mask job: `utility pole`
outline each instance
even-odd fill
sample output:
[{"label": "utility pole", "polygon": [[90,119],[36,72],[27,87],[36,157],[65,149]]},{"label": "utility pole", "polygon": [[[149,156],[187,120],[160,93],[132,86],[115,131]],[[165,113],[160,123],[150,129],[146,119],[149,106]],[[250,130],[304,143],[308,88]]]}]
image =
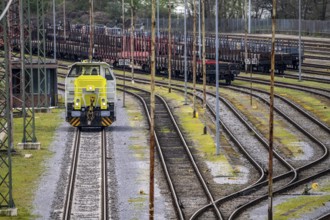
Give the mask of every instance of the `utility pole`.
[{"label": "utility pole", "polygon": [[198,27],[199,37],[198,41],[199,51],[199,61],[201,61],[201,55],[202,57],[201,52],[201,0],[199,0],[199,18]]},{"label": "utility pole", "polygon": [[155,149],[155,138],[154,123],[155,101],[155,16],[156,12],[155,5],[156,4],[155,0],[152,0],[152,8],[151,29],[151,84],[150,105],[150,120],[151,118],[150,125],[150,172],[149,193],[149,219],[152,220],[154,219],[154,171]]},{"label": "utility pole", "polygon": [[220,120],[219,115],[219,39],[218,34],[219,36],[218,29],[218,0],[216,0],[216,8],[215,25],[216,23],[215,30],[216,38],[215,36],[216,45],[215,43],[216,57],[216,155],[219,155],[220,153],[220,141],[219,143],[220,138],[219,129],[220,131],[219,120]]},{"label": "utility pole", "polygon": [[64,40],[66,43],[66,0],[63,0],[63,30]]},{"label": "utility pole", "polygon": [[202,62],[203,80],[203,100],[204,118],[204,123],[203,134],[207,134],[206,119],[206,63],[205,56],[206,58],[205,47],[205,0],[201,0],[202,2]]},{"label": "utility pole", "polygon": [[53,0],[53,34],[54,50],[54,63],[56,63],[56,57],[57,55],[56,56],[57,51],[56,44],[56,13],[55,8],[56,10],[55,0]]},{"label": "utility pole", "polygon": [[301,50],[301,0],[299,0],[299,81],[301,81],[302,80],[301,75],[301,61],[302,57]]},{"label": "utility pole", "polygon": [[[159,23],[159,3],[160,5],[159,0],[157,0],[157,42],[159,42],[160,32],[160,31],[159,28],[160,30]],[[158,52],[159,54],[159,50],[158,48]]]},{"label": "utility pole", "polygon": [[124,0],[122,0],[122,59],[124,60],[123,69],[124,78],[123,81],[123,88],[124,86],[123,93],[123,107],[125,107],[125,98],[126,88],[125,84],[126,80],[125,71],[125,56],[124,56],[126,52],[125,49],[126,40],[125,33],[125,9],[124,4],[125,4]]},{"label": "utility pole", "polygon": [[192,66],[193,64],[193,118],[196,118],[196,51],[197,53],[196,48],[196,0],[194,0],[193,3],[194,10],[193,13],[193,61]]},{"label": "utility pole", "polygon": [[273,0],[272,19],[272,41],[271,62],[271,72],[270,93],[270,107],[269,128],[269,154],[268,183],[268,216],[268,220],[272,220],[273,218],[273,212],[272,208],[273,204],[273,179],[272,181],[273,175],[273,144],[274,126],[273,121],[274,123],[274,113],[273,115],[274,107],[274,83],[275,61],[275,44],[276,12],[276,0]]},{"label": "utility pole", "polygon": [[89,0],[90,14],[89,20],[90,24],[90,37],[89,54],[89,61],[92,62],[93,58],[94,42],[94,13],[93,0]]},{"label": "utility pole", "polygon": [[187,105],[187,26],[187,0],[185,0],[184,3],[184,89],[184,100],[185,98],[184,104]]},{"label": "utility pole", "polygon": [[172,4],[169,0],[168,3],[168,12],[169,16],[168,21],[169,19],[168,30],[168,70],[169,86],[169,93],[171,93],[171,60],[172,50],[171,27],[171,14]]},{"label": "utility pole", "polygon": [[132,77],[131,81],[133,85],[134,83],[134,49],[135,51],[134,44],[134,9],[133,0],[131,0],[131,41],[130,39],[131,47],[131,71]]},{"label": "utility pole", "polygon": [[248,32],[250,35],[251,31],[251,0],[249,0],[248,11]]},{"label": "utility pole", "polygon": [[244,3],[244,10],[245,8],[244,13],[245,11],[244,15],[245,31],[245,38],[244,42],[245,50],[245,54],[244,58],[246,59],[244,59],[245,65],[245,74],[247,74],[247,61],[248,57],[247,50],[247,24],[248,26],[247,21],[248,23],[247,18],[247,0],[245,0]]},{"label": "utility pole", "polygon": [[249,10],[247,7],[247,0],[245,0],[245,17],[245,39],[245,74],[247,74],[248,64],[250,67],[250,104],[252,108],[252,60],[251,53],[248,55],[247,47],[248,33],[250,34],[250,13],[251,1],[249,0]]}]

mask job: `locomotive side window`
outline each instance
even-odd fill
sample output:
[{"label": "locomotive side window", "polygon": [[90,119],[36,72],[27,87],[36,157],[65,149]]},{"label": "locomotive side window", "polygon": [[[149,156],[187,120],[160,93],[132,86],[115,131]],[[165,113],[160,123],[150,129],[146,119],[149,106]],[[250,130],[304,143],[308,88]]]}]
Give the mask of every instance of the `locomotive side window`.
[{"label": "locomotive side window", "polygon": [[105,68],[105,78],[108,80],[113,80],[113,77],[109,69],[107,68]]},{"label": "locomotive side window", "polygon": [[81,66],[73,66],[70,71],[68,75],[68,77],[77,77],[81,75],[82,71],[82,70]]}]

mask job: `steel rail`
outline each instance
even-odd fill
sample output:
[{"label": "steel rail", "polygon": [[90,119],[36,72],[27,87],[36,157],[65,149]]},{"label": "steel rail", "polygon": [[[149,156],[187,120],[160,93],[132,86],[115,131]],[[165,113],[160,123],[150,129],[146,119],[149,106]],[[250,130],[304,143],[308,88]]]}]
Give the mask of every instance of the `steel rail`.
[{"label": "steel rail", "polygon": [[[319,141],[310,134],[309,134],[303,129],[298,125],[298,126],[302,132],[314,141],[323,148],[324,152],[324,154],[317,160],[313,161],[313,162],[306,165],[298,168],[297,171],[300,171],[308,168],[319,162],[324,160],[328,154],[328,150],[324,144]],[[288,189],[285,187],[289,187],[294,186],[294,185],[293,181],[286,186],[279,190],[275,191],[277,193],[282,190],[284,189]],[[263,197],[261,197],[249,203],[246,205],[250,204],[251,205],[257,202],[262,200]],[[238,215],[236,214],[241,211],[239,211],[239,210],[232,212],[232,216]],[[205,209],[209,207],[210,206],[206,206],[199,210],[197,211],[200,212]],[[306,113],[306,117],[307,117],[314,121],[314,119],[309,116],[311,115],[307,114]],[[296,181],[296,182],[307,181],[305,180],[310,178],[304,178],[306,179]],[[325,128],[328,132],[328,128],[323,126],[321,127]],[[293,122],[293,121],[287,117],[292,124]],[[298,111],[302,111],[299,107],[298,109],[297,107]],[[289,104],[293,105],[292,101],[291,103],[290,101]],[[268,101],[264,100],[262,101],[266,102]],[[245,205],[241,207],[241,208],[245,207]],[[194,214],[198,214],[197,212]],[[287,174],[282,174],[285,175]]]},{"label": "steel rail", "polygon": [[[155,96],[160,99],[163,102],[170,117],[172,122],[173,123],[187,153],[194,168],[195,172],[197,175],[209,200],[211,203],[216,214],[219,219],[223,219],[223,218],[220,211],[216,205],[214,201],[215,201],[207,185],[205,180],[200,171],[197,165],[197,163],[187,144],[185,139],[169,107],[167,103],[161,96],[157,95]],[[132,89],[149,93],[149,92],[142,89],[139,89],[135,87],[129,87]]]},{"label": "steel rail", "polygon": [[101,209],[101,218],[102,220],[106,220],[109,219],[108,212],[108,190],[107,171],[107,162],[106,158],[107,150],[106,133],[105,128],[102,128],[101,142],[102,148],[102,153],[101,151],[102,157],[102,167],[101,171],[102,173],[102,185],[101,183],[102,191],[102,200]]},{"label": "steel rail", "polygon": [[[330,130],[329,126],[324,123],[318,119],[310,113],[299,106],[289,99],[277,94],[275,94],[275,97],[283,101],[293,107],[301,113],[305,115],[305,117],[309,118],[311,120],[316,124],[323,128],[325,130],[330,134]],[[236,90],[240,88],[249,90],[250,88],[243,86],[238,86],[232,87],[234,86],[228,86],[228,88],[229,88],[236,91],[242,92],[242,90]],[[268,92],[257,88],[253,88],[253,91],[268,95],[270,93]]]},{"label": "steel rail", "polygon": [[[278,180],[284,178],[285,178],[290,175],[294,175],[293,176],[288,184],[290,184],[296,180],[298,175],[296,169],[291,165],[275,151],[274,152],[275,156],[291,171],[273,178],[275,179],[273,180]],[[267,140],[260,135],[252,126],[248,124],[244,118],[225,100],[221,100],[223,101],[228,105],[239,119],[255,133],[258,138],[263,144],[267,148],[268,144]],[[233,194],[228,196],[223,199],[220,199],[223,201],[237,196],[243,194],[248,191],[251,191],[251,189],[258,188],[266,185],[267,181],[258,181],[258,183],[255,183],[241,190],[237,193],[233,193]],[[213,205],[214,204],[210,203],[209,204],[196,211],[191,217],[190,219],[195,219],[202,214],[202,213]],[[182,92],[182,89],[181,89],[175,87],[179,85],[173,85],[172,89]],[[147,80],[140,80],[136,81],[139,82],[148,83]],[[158,83],[164,86],[168,86],[164,83]],[[215,95],[208,92],[208,95],[210,95],[214,96]],[[220,200],[218,200],[217,199],[216,204],[218,204]]]},{"label": "steel rail", "polygon": [[[185,219],[184,218],[184,215],[182,209],[181,209],[177,193],[174,186],[172,179],[169,173],[167,165],[165,161],[163,153],[158,140],[156,132],[155,133],[155,138],[157,150],[160,156],[159,156],[162,166],[163,167],[167,182],[171,192],[177,212],[178,215],[181,220]],[[149,110],[146,103],[143,98],[139,95],[135,93],[125,90],[126,93],[131,94],[131,95],[136,97],[140,100],[143,105],[145,111],[148,118],[149,126],[151,120]],[[125,91],[124,90],[118,87],[117,86],[117,90],[121,91]]]},{"label": "steel rail", "polygon": [[[307,164],[296,169],[299,172],[303,171],[301,170],[306,170],[328,158],[329,152],[328,148],[320,141],[316,138],[310,133],[304,129],[290,118],[283,112],[279,110],[279,109],[275,107],[276,112],[277,112],[281,115],[292,124],[299,130],[316,143],[323,149],[323,155],[319,158]],[[267,194],[263,196],[258,198],[240,207],[233,212],[229,219],[233,219],[238,214],[242,212],[242,209],[245,209],[267,198]],[[292,186],[296,183],[293,182],[289,184],[273,192],[275,193],[273,194],[278,193],[284,191],[288,187]],[[260,97],[259,97],[255,94],[252,95],[261,100],[265,103],[269,104],[268,101]],[[302,179],[304,180],[299,180],[295,182],[303,181],[306,179]],[[305,116],[309,118],[309,114]],[[306,178],[307,179],[311,177]]]},{"label": "steel rail", "polygon": [[[325,145],[303,129],[289,118],[284,115],[281,115],[284,117],[292,123],[294,123],[296,127],[298,127],[300,131],[302,131],[307,136],[310,138],[320,146],[323,148],[324,153],[321,157],[314,161],[308,164],[303,166],[296,169],[296,172],[300,171],[305,170],[322,161],[326,159],[328,155],[328,150],[326,146]],[[258,198],[254,200],[253,200],[245,205],[242,206],[238,209],[234,211],[230,217],[230,219],[231,219],[238,214],[238,213],[242,211],[240,210],[247,206],[250,206],[262,200],[267,198],[267,194],[263,197]],[[287,187],[291,187],[296,185],[294,181],[292,181],[286,186],[275,191],[273,192],[277,194],[287,189]],[[196,212],[193,219],[198,216],[199,213],[208,208],[208,206],[205,206]],[[281,175],[274,178],[274,180],[285,177],[285,176],[289,175],[292,171],[289,172]],[[304,179],[296,181],[296,182],[300,182],[305,183],[309,178],[310,177]],[[221,200],[221,201],[226,200],[228,200],[233,195],[229,195],[229,196],[222,199]],[[305,116],[307,117],[314,121],[312,117],[311,119],[309,113]],[[263,99],[263,103],[268,101]],[[328,131],[328,128],[321,126],[324,128]],[[252,188],[247,187],[248,191]],[[217,205],[219,201],[220,203],[220,200],[217,200]],[[238,193],[243,193],[243,190]],[[281,112],[280,114],[285,114]],[[279,111],[278,109],[275,110]],[[316,176],[318,175],[317,173]]]},{"label": "steel rail", "polygon": [[[304,166],[297,168],[296,171],[301,171],[306,169],[326,159],[328,155],[328,150],[326,146],[312,135],[308,132],[307,132],[283,113],[278,109],[276,109],[279,113],[293,124],[302,132],[311,139],[315,142],[323,149],[324,153],[321,157],[314,161]],[[304,112],[305,116],[313,121],[329,132],[329,128],[327,126],[320,122],[305,111],[304,111],[300,108],[290,101],[288,99],[288,102],[290,105],[295,107],[298,111],[303,112]],[[283,191],[283,190],[288,188],[283,187],[283,189],[279,189],[273,193],[278,193]],[[254,204],[256,202],[261,200],[262,198],[260,198],[255,200],[251,201],[251,204]],[[290,182],[287,186],[288,187],[294,186],[294,182]],[[296,182],[303,181],[301,182],[307,181],[308,178],[301,180],[300,180]],[[238,211],[235,211],[231,216],[235,216]],[[263,99],[261,100],[267,104],[267,100]],[[238,89],[231,87],[228,87],[235,90],[237,90]],[[288,173],[281,175],[283,176],[289,174],[289,171]],[[244,207],[245,206],[241,206],[240,209]],[[267,196],[263,197],[264,200]]]},{"label": "steel rail", "polygon": [[70,173],[69,178],[69,182],[66,195],[65,198],[65,202],[63,214],[63,218],[64,220],[68,220],[70,219],[72,204],[74,187],[76,176],[77,167],[78,161],[79,150],[80,142],[81,132],[79,128],[77,128],[75,134],[76,132],[75,138],[75,142],[74,142],[72,158]]}]

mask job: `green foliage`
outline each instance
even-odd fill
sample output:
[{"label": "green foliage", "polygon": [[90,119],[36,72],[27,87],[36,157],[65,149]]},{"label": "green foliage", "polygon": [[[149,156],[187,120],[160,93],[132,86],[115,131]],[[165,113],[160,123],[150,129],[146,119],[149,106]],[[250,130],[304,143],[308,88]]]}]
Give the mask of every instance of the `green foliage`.
[{"label": "green foliage", "polygon": [[329,202],[330,200],[330,196],[328,195],[314,195],[312,196],[297,196],[299,197],[289,199],[284,202],[280,204],[275,206],[275,208],[274,219],[283,220],[293,219],[297,219],[300,218],[309,213],[315,212],[315,208],[316,209],[325,205],[325,203]]}]

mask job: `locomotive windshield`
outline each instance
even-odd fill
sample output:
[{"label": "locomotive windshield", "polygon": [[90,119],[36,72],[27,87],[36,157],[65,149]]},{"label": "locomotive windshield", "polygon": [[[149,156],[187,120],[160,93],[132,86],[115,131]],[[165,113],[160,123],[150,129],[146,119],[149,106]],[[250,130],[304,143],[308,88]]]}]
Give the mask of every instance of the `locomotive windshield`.
[{"label": "locomotive windshield", "polygon": [[81,75],[100,75],[100,66],[98,65],[73,65],[69,73],[68,77],[77,77]]}]

